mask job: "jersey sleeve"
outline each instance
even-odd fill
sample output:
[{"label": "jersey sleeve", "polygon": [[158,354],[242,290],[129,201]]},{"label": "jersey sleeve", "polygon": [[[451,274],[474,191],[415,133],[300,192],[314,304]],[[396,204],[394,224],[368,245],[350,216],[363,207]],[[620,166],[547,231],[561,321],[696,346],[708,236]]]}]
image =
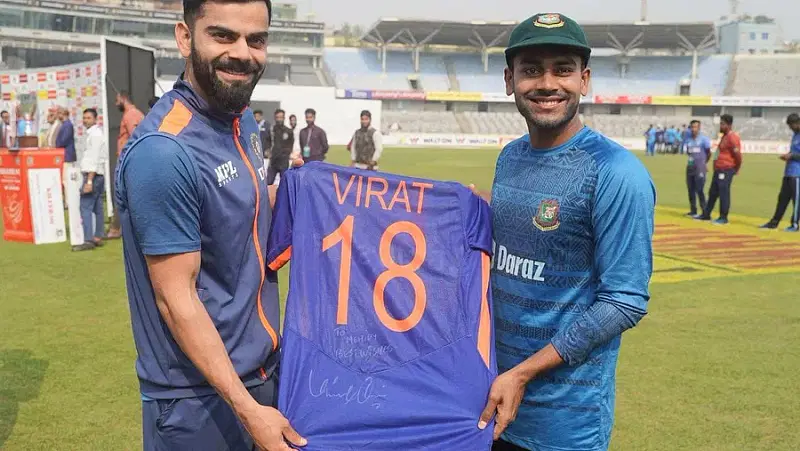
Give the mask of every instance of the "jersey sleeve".
[{"label": "jersey sleeve", "polygon": [[492,239],[491,212],[489,204],[484,200],[467,188],[463,186],[462,203],[465,225],[465,233],[467,241],[467,245],[471,248],[480,250],[490,255],[492,254]]},{"label": "jersey sleeve", "polygon": [[142,138],[127,154],[122,167],[120,176],[124,183],[125,199],[132,225],[132,232],[145,255],[162,255],[186,253],[199,251],[201,246],[200,222],[201,200],[197,170],[193,159],[178,142],[171,138],[160,135],[153,135]]},{"label": "jersey sleeve", "polygon": [[269,269],[275,271],[281,268],[291,259],[292,249],[292,238],[295,209],[296,187],[297,181],[296,170],[287,170],[280,183],[277,192],[268,244],[267,260]]},{"label": "jersey sleeve", "polygon": [[624,155],[607,164],[601,171],[595,196],[592,218],[595,237],[595,269],[599,281],[594,304],[570,326],[559,331],[553,339],[552,344],[567,364],[577,365],[585,361],[593,350],[636,325],[646,313],[649,299],[649,282],[652,272],[652,239],[654,228],[655,190],[649,175],[641,163],[632,155]]}]

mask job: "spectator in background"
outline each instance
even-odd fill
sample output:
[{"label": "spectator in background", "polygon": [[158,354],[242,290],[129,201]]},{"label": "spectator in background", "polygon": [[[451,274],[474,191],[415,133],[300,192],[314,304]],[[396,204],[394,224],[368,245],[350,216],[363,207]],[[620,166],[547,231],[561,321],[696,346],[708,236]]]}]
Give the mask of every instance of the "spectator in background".
[{"label": "spectator in background", "polygon": [[57,111],[58,118],[62,122],[55,139],[54,147],[59,148],[64,148],[64,161],[62,173],[62,182],[65,183],[70,168],[74,166],[77,161],[77,155],[74,143],[74,126],[71,121],[69,115],[69,110],[65,107],[59,107]]},{"label": "spectator in background", "polygon": [[672,153],[673,147],[675,143],[675,138],[672,127],[668,127],[665,131],[665,138],[664,136],[665,144],[665,153]]},{"label": "spectator in background", "polygon": [[665,137],[665,128],[659,125],[656,131],[656,153],[664,153]]},{"label": "spectator in background", "polygon": [[292,156],[293,159],[299,157],[301,153],[300,148],[300,143],[299,136],[300,130],[297,126],[297,116],[293,114],[289,116],[289,121],[290,127],[293,131],[294,136],[294,140]]},{"label": "spectator in background", "polygon": [[[690,126],[691,133],[689,137],[683,144],[684,149],[688,156],[686,172],[686,181],[690,206],[690,210],[687,216],[698,217],[698,211],[702,214],[706,206],[706,200],[704,191],[704,187],[707,173],[707,166],[711,152],[711,142],[710,138],[700,132],[701,124],[699,120],[692,120]],[[699,211],[696,205],[699,199]]]},{"label": "spectator in background", "polygon": [[103,245],[104,215],[103,195],[105,191],[104,174],[108,153],[103,131],[97,123],[97,110],[90,108],[83,111],[83,124],[86,129],[84,150],[81,157],[80,166],[83,177],[81,192],[80,206],[84,237],[84,244],[73,247],[73,251],[83,251],[90,250]]},{"label": "spectator in background", "polygon": [[656,130],[652,123],[649,128],[645,133],[646,141],[647,148],[646,146],[646,155],[655,156],[656,136]]},{"label": "spectator in background", "polygon": [[153,96],[148,102],[148,106],[149,110],[151,110],[159,100],[159,97],[157,96]]},{"label": "spectator in background", "polygon": [[275,183],[277,175],[283,176],[284,172],[290,167],[290,158],[292,153],[294,142],[294,134],[293,130],[285,125],[285,110],[279,109],[274,112],[274,125],[271,132],[272,139],[269,164],[267,176],[267,184],[271,185]]},{"label": "spectator in background", "polygon": [[691,131],[689,127],[685,124],[684,124],[681,130],[681,143],[679,147],[680,151],[679,149],[680,154],[683,154],[685,150],[684,143],[688,142],[688,141],[691,137],[692,132]]},{"label": "spectator in background", "polygon": [[768,229],[776,229],[783,217],[791,199],[793,206],[790,226],[784,230],[788,232],[796,232],[800,231],[800,115],[793,113],[787,117],[787,124],[793,133],[793,137],[791,143],[790,152],[781,155],[780,158],[786,162],[783,179],[777,202],[776,210],[771,220],[767,223],[761,226],[761,228]]},{"label": "spectator in background", "polygon": [[11,148],[15,146],[16,136],[14,128],[10,122],[10,113],[4,109],[0,114],[0,118],[2,119],[1,129],[2,127],[2,147]]},{"label": "spectator in background", "polygon": [[265,166],[270,162],[266,161],[270,158],[270,152],[272,140],[270,124],[263,117],[263,112],[260,110],[255,110],[253,113],[259,128],[259,133],[262,145],[263,157],[265,160]]},{"label": "spectator in background", "polygon": [[355,167],[359,169],[374,170],[378,170],[378,162],[383,150],[382,137],[381,132],[371,126],[371,113],[367,110],[363,110],[360,115],[360,128],[356,130],[348,146],[351,154],[351,166]]},{"label": "spectator in background", "polygon": [[56,137],[61,126],[61,121],[58,117],[58,107],[53,107],[48,110],[47,119],[49,126],[40,145],[42,147],[52,148],[56,147]]},{"label": "spectator in background", "polygon": [[307,162],[312,161],[324,161],[329,148],[326,132],[322,129],[315,125],[316,113],[314,109],[309,108],[305,112],[307,127],[302,130],[299,135],[300,145],[303,159]]},{"label": "spectator in background", "polygon": [[[129,92],[123,90],[118,92],[116,96],[116,107],[123,113],[122,116],[119,133],[117,140],[117,156],[119,156],[135,129],[141,122],[144,118],[144,114],[132,103]],[[120,239],[121,235],[119,213],[115,207],[111,224],[107,234],[107,240]]]},{"label": "spectator in background", "polygon": [[731,201],[731,188],[734,175],[738,174],[742,164],[741,147],[741,141],[739,135],[732,130],[733,118],[730,114],[725,114],[720,117],[720,131],[723,135],[719,143],[714,159],[714,170],[709,194],[708,203],[700,220],[710,220],[717,198],[720,200],[720,215],[713,224],[722,225],[728,224],[728,217]]}]

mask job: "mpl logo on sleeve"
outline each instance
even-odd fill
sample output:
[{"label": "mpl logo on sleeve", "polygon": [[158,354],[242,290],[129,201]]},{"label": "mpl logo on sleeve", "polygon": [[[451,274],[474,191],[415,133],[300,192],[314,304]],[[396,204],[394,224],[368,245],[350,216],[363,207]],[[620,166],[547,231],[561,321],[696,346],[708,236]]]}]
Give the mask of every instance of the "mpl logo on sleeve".
[{"label": "mpl logo on sleeve", "polygon": [[235,179],[239,177],[237,168],[234,165],[230,160],[215,168],[215,172],[217,176],[218,182],[218,187],[222,187],[226,185]]}]

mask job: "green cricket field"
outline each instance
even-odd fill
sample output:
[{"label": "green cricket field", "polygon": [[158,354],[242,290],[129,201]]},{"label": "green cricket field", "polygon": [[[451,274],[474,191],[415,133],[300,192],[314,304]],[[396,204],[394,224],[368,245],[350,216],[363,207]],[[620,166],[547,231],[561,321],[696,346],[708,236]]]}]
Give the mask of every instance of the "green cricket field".
[{"label": "green cricket field", "polygon": [[[787,451],[800,449],[800,389],[794,371],[800,371],[800,274],[800,235],[756,228],[772,215],[784,165],[775,155],[746,155],[743,169],[734,182],[731,224],[724,227],[693,221],[682,216],[688,209],[684,175],[685,157],[676,156],[643,157],[657,187],[656,231],[654,240],[655,262],[649,313],[636,328],[624,334],[617,376],[616,418],[611,449],[626,451],[664,450]],[[135,350],[132,340],[120,241],[90,252],[71,253],[68,243],[38,246],[0,241],[0,449],[11,451],[48,450],[141,450],[140,402],[134,368]],[[415,149],[387,149],[381,162],[382,171],[475,184],[482,191],[490,190],[498,149]],[[342,147],[334,147],[329,159],[343,164],[350,156]]]}]

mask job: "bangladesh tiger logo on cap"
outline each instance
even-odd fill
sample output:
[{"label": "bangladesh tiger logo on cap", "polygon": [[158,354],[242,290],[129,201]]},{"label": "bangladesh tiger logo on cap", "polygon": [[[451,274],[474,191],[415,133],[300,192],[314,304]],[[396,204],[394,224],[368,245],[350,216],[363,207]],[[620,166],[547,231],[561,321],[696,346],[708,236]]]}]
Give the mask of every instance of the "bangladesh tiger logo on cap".
[{"label": "bangladesh tiger logo on cap", "polygon": [[549,14],[542,14],[537,16],[534,22],[534,26],[545,28],[554,28],[561,27],[565,25],[565,23],[559,14],[551,13]]}]

